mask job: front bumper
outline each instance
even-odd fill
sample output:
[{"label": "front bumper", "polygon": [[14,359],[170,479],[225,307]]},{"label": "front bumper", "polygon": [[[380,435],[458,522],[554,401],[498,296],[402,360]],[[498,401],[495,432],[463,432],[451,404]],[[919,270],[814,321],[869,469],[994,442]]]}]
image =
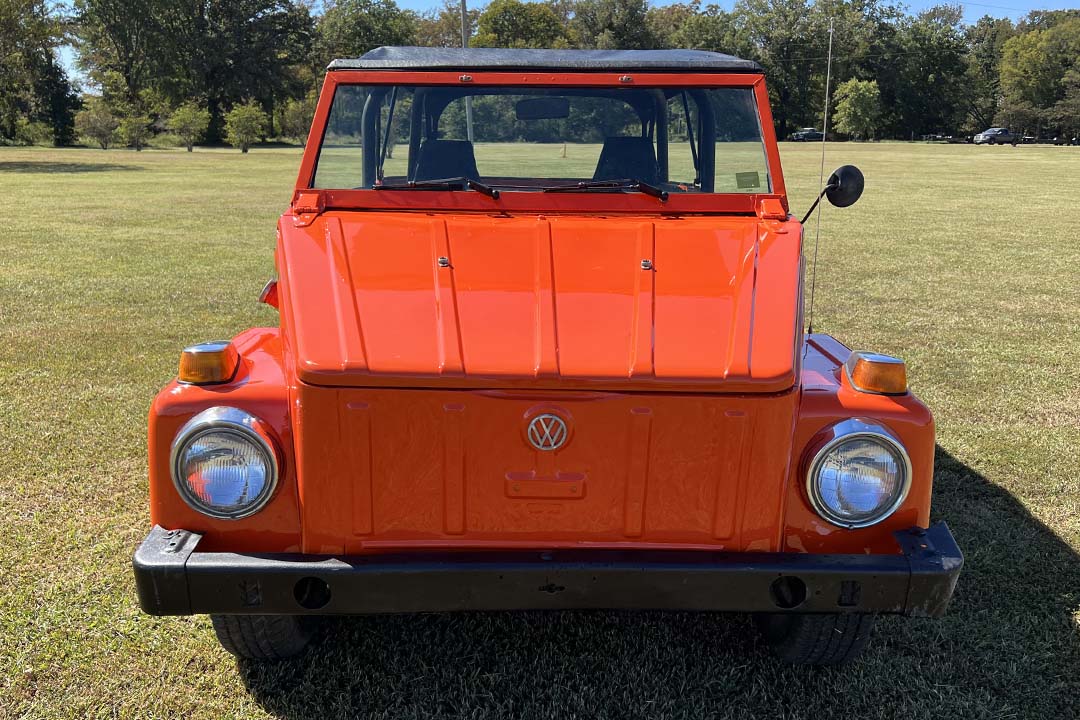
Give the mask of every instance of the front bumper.
[{"label": "front bumper", "polygon": [[574,609],[671,609],[746,612],[846,612],[938,616],[945,612],[964,560],[946,524],[939,523],[926,530],[918,528],[895,533],[901,552],[893,555],[863,555],[684,551],[559,550],[555,551],[452,551],[343,557],[300,555],[255,555],[196,551],[201,535],[183,530],[166,530],[156,525],[135,553],[133,564],[140,603],[145,612],[156,615],[183,615],[199,613],[307,614],[352,614],[472,610]]}]

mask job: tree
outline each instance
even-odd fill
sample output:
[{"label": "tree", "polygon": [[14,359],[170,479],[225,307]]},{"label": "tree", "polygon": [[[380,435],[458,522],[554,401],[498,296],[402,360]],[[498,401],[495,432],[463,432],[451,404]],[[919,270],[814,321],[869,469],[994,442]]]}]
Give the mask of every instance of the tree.
[{"label": "tree", "polygon": [[121,79],[120,86],[122,97],[115,98],[106,93],[106,99],[112,102],[125,102],[135,105],[142,90],[149,86],[155,76],[170,69],[171,60],[169,56],[174,40],[165,32],[161,22],[166,13],[167,0],[75,0],[77,34],[80,65],[97,85],[104,87],[106,73],[114,73]]},{"label": "tree", "polygon": [[883,117],[882,125],[892,136],[907,139],[925,134],[949,131],[962,125],[970,107],[970,88],[964,80],[966,46],[961,21],[961,8],[952,6],[937,6],[914,17],[903,17],[895,26],[895,31],[886,43],[873,79],[877,79],[883,106],[889,110]]},{"label": "tree", "polygon": [[15,142],[25,145],[44,145],[53,142],[53,133],[51,128],[45,123],[38,121],[31,121],[21,116],[17,121],[14,137]]},{"label": "tree", "polygon": [[548,5],[520,0],[492,0],[479,17],[477,34],[469,44],[474,47],[543,48],[568,47],[569,43],[563,24],[555,10]]},{"label": "tree", "polygon": [[1005,43],[1001,67],[1001,83],[1005,95],[1012,104],[1026,104],[1039,109],[1049,106],[1056,98],[1057,84],[1060,78],[1059,69],[1050,57],[1051,49],[1046,30],[1038,29],[1016,35]]},{"label": "tree", "polygon": [[700,0],[693,0],[691,4],[674,3],[670,5],[649,7],[646,16],[646,22],[649,34],[653,39],[654,47],[663,48],[673,48],[684,47],[679,41],[680,33],[683,27],[700,13]]},{"label": "tree", "polygon": [[[310,63],[313,44],[314,24],[307,6],[291,0],[204,0],[193,5],[180,4],[175,7],[185,8],[185,14],[178,14],[173,22],[180,24],[175,31],[187,34],[185,62],[190,71],[176,76],[170,97],[205,97],[211,116],[207,139],[213,141],[221,138],[224,109],[253,98],[271,117],[276,103],[287,98],[301,97],[309,90],[307,69]],[[195,82],[184,82],[190,76]]]},{"label": "tree", "polygon": [[751,58],[756,57],[756,52],[750,45],[734,14],[726,12],[717,6],[711,4],[701,12],[697,12],[689,16],[674,29],[670,43],[671,47],[696,48]]},{"label": "tree", "polygon": [[[312,77],[302,71],[310,66],[314,22],[303,0],[203,0],[178,3],[171,0],[76,0],[79,62],[92,81],[101,87],[106,100],[115,106],[125,102],[142,114],[150,111],[146,104],[149,90],[175,105],[194,97],[204,98],[211,115],[210,140],[221,139],[224,109],[252,97],[270,113],[277,102],[306,94]],[[122,79],[119,83],[111,79],[112,74]]]},{"label": "tree", "polygon": [[119,134],[122,141],[127,147],[133,147],[137,152],[141,150],[151,135],[150,125],[153,120],[147,115],[134,112],[121,118],[119,124]]},{"label": "tree", "polygon": [[108,148],[116,138],[116,132],[119,126],[119,121],[112,111],[101,98],[91,98],[85,102],[84,107],[76,116],[75,121],[79,133],[97,142],[104,151]]},{"label": "tree", "polygon": [[1024,132],[1029,128],[1037,128],[1043,120],[1043,112],[1026,101],[1004,98],[994,116],[994,124]]},{"label": "tree", "polygon": [[250,146],[262,136],[268,123],[268,118],[265,112],[253,100],[248,103],[237,105],[225,116],[226,141],[235,147],[239,147],[242,153],[247,153]]},{"label": "tree", "polygon": [[281,132],[283,136],[296,139],[306,143],[308,133],[310,129],[314,115],[317,99],[314,90],[301,100],[289,100],[282,110],[280,124]]},{"label": "tree", "polygon": [[[430,10],[421,15],[416,22],[416,32],[415,41],[417,45],[428,47],[461,47],[461,20],[459,3],[452,0],[444,0],[442,7]],[[467,9],[466,15],[468,34],[470,38],[475,35],[480,11],[475,9]]]},{"label": "tree", "polygon": [[1080,19],[1080,9],[1065,9],[1061,10],[1033,10],[1017,24],[1017,31],[1021,33],[1036,29],[1049,29],[1063,22]]},{"label": "tree", "polygon": [[[475,1],[467,18],[473,47],[558,48],[562,47],[617,48],[687,47],[719,51],[757,61],[765,68],[777,133],[784,137],[795,127],[821,124],[830,20],[833,24],[833,77],[877,83],[880,112],[873,130],[874,137],[907,137],[935,132],[981,129],[996,122],[1037,131],[1043,126],[1064,127],[1073,122],[1078,92],[1072,71],[1080,72],[1080,10],[1034,11],[1018,23],[986,17],[970,26],[962,25],[960,7],[943,5],[909,16],[897,0],[737,0],[729,12],[708,0],[681,0],[649,7],[648,0],[492,0],[484,9]],[[458,0],[445,0],[422,16],[398,6],[399,0],[275,0],[72,0],[73,6],[42,0],[0,0],[0,137],[28,136],[28,122],[49,122],[58,143],[72,136],[73,114],[79,102],[54,54],[66,27],[75,33],[80,65],[116,116],[148,115],[159,128],[171,108],[198,97],[211,116],[204,136],[211,143],[224,137],[224,111],[253,99],[268,116],[268,134],[301,137],[306,134],[311,98],[330,59],[357,56],[382,44],[458,47],[461,32]],[[76,11],[65,26],[66,6]]]},{"label": "tree", "polygon": [[0,7],[0,132],[4,137],[13,138],[17,121],[24,111],[33,83],[32,58],[43,48],[51,48],[56,30],[48,15],[48,10],[43,0],[6,0]]},{"label": "tree", "polygon": [[766,70],[777,135],[785,138],[794,127],[819,123],[824,80],[824,62],[816,59],[825,57],[828,38],[827,20],[821,12],[804,0],[739,0],[735,8],[737,27],[749,46],[748,58],[758,61]]},{"label": "tree", "polygon": [[31,126],[35,128],[30,134],[39,141],[42,137],[40,123],[48,124],[55,145],[69,144],[74,138],[74,113],[79,107],[79,100],[56,56],[56,49],[63,39],[62,6],[43,0],[1,0],[0,5],[0,138],[14,139],[20,135],[25,138]]},{"label": "tree", "polygon": [[1001,102],[1000,77],[1000,64],[1005,44],[1016,32],[1011,20],[984,16],[965,30],[965,41],[967,46],[965,78],[970,90],[969,124],[966,129],[977,132],[987,128],[991,125]]},{"label": "tree", "polygon": [[[725,51],[759,62],[765,68],[777,134],[784,138],[796,127],[813,125],[820,127],[822,122],[830,19],[833,23],[833,77],[875,79],[888,74],[889,65],[881,59],[890,48],[895,49],[893,41],[902,12],[891,0],[738,0],[729,18],[720,10],[705,13],[711,23],[702,23],[697,29],[714,43],[710,49]],[[698,22],[687,24],[687,31],[691,30]]]},{"label": "tree", "polygon": [[581,47],[605,49],[647,49],[656,46],[656,40],[650,30],[650,25],[647,21],[648,9],[647,0],[578,0],[571,23],[572,30]]},{"label": "tree", "polygon": [[417,32],[418,18],[413,12],[401,9],[393,0],[337,0],[329,3],[316,28],[315,52],[320,67],[324,67],[334,58],[355,57],[382,45],[413,45]]},{"label": "tree", "polygon": [[856,139],[868,139],[873,138],[880,122],[881,110],[880,92],[876,81],[867,81],[852,79],[838,85],[834,97],[836,103],[835,118],[835,127],[840,132],[852,136]]},{"label": "tree", "polygon": [[44,123],[50,126],[53,144],[57,146],[71,145],[75,139],[75,113],[81,106],[81,100],[56,56],[55,51],[49,51],[38,55],[34,64],[34,77],[27,114],[32,121]]},{"label": "tree", "polygon": [[1080,129],[1080,69],[1075,68],[1068,70],[1063,78],[1064,93],[1062,98],[1051,108],[1050,119],[1059,129],[1063,134],[1072,135]]},{"label": "tree", "polygon": [[[1060,111],[1069,107],[1068,97],[1074,72],[1080,72],[1080,17],[1046,13],[1049,19],[1040,15],[1041,24],[1049,27],[1038,27],[1010,38],[1005,44],[1001,67],[1001,85],[1004,101],[999,117],[1003,120],[1026,111],[1034,115],[1034,132],[1039,133],[1043,123],[1060,124]],[[1026,124],[1013,127],[1027,130],[1033,126],[1030,118]]]},{"label": "tree", "polygon": [[192,152],[194,145],[203,137],[210,123],[210,115],[209,111],[192,102],[187,102],[176,109],[169,118],[167,122],[168,129],[180,137],[188,152]]}]

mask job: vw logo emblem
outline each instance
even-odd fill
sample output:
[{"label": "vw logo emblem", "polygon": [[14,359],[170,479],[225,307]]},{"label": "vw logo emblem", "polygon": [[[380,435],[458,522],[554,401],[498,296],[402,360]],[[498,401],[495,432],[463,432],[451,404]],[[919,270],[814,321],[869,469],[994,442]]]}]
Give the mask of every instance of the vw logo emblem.
[{"label": "vw logo emblem", "polygon": [[553,451],[562,447],[568,439],[568,428],[565,421],[557,415],[546,413],[537,416],[531,420],[528,426],[527,433],[530,444],[536,449],[542,451]]}]

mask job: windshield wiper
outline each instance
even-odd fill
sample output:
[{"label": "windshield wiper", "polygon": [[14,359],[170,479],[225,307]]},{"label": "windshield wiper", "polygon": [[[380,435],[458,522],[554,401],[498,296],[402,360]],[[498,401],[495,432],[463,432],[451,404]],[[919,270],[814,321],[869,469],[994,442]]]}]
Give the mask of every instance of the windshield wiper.
[{"label": "windshield wiper", "polygon": [[490,186],[467,177],[448,178],[414,181],[409,181],[405,183],[374,185],[372,189],[377,190],[441,190],[470,189],[475,190],[494,199],[498,199],[500,195],[498,190]]},{"label": "windshield wiper", "polygon": [[596,189],[613,189],[638,191],[656,198],[663,202],[668,201],[669,193],[655,186],[636,179],[626,178],[628,179],[583,181],[570,185],[549,186],[542,188],[543,192],[572,192]]}]

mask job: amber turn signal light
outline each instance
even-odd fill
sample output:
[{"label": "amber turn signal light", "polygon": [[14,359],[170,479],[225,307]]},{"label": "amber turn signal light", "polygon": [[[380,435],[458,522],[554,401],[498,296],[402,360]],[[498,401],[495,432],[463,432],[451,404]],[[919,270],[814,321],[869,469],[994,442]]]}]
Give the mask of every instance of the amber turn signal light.
[{"label": "amber turn signal light", "polygon": [[211,384],[228,382],[235,374],[240,358],[237,350],[230,341],[218,341],[197,344],[184,349],[180,357],[178,377],[180,382],[192,384]]},{"label": "amber turn signal light", "polygon": [[903,394],[907,392],[906,368],[903,360],[890,356],[868,352],[853,352],[845,364],[845,370],[849,381],[854,388],[862,392],[882,394]]}]

